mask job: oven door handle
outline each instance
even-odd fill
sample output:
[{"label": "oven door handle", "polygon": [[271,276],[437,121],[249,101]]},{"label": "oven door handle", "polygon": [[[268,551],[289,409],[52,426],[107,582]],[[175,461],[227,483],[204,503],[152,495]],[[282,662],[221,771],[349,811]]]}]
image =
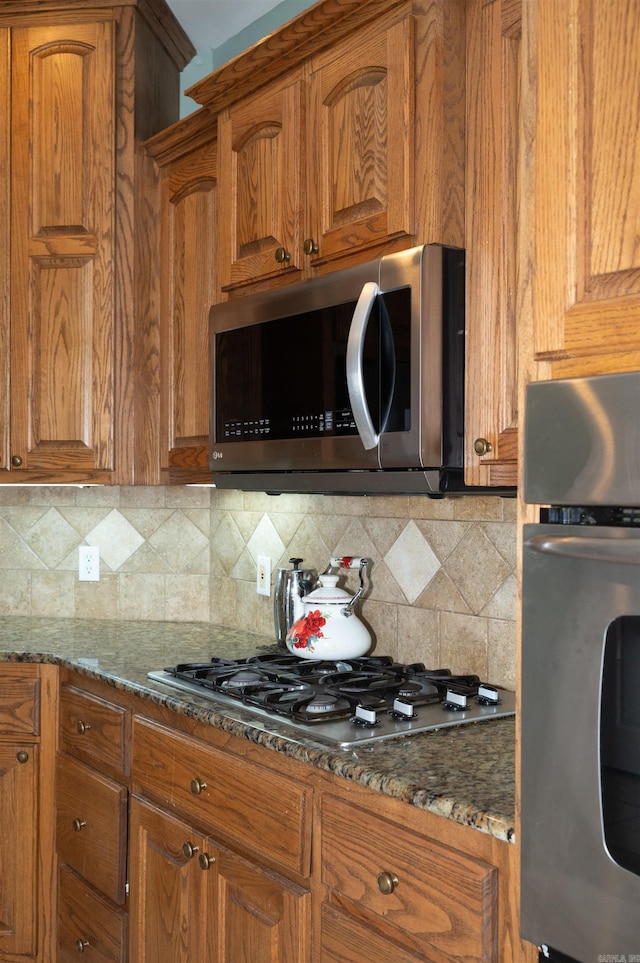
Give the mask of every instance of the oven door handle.
[{"label": "oven door handle", "polygon": [[598,562],[608,562],[640,566],[640,547],[637,539],[630,539],[593,536],[536,535],[529,538],[526,543],[529,548],[538,553]]}]

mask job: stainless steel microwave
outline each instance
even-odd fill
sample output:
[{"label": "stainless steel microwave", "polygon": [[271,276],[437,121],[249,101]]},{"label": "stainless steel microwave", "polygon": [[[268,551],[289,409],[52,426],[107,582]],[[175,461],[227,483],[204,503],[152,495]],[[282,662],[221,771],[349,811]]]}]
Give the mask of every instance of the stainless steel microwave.
[{"label": "stainless steel microwave", "polygon": [[275,492],[370,493],[425,493],[437,496],[463,489],[464,365],[465,339],[464,302],[464,251],[437,245],[424,245],[287,287],[215,305],[210,312],[211,415],[209,462],[218,487]]}]

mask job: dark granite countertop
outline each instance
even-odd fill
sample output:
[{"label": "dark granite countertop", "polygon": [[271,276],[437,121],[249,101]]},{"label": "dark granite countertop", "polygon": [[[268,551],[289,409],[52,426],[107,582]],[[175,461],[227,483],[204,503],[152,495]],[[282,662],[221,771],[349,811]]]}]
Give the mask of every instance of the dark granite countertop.
[{"label": "dark granite countertop", "polygon": [[147,680],[147,672],[183,661],[206,661],[213,656],[243,659],[273,646],[273,640],[241,631],[202,623],[130,622],[0,617],[0,661],[52,662],[66,665],[118,688],[291,757],[509,842],[514,842],[515,752],[514,718],[483,721],[371,744],[351,750],[323,749],[296,736],[295,741],[270,723],[268,731],[242,707],[222,708],[196,696],[186,695]]}]

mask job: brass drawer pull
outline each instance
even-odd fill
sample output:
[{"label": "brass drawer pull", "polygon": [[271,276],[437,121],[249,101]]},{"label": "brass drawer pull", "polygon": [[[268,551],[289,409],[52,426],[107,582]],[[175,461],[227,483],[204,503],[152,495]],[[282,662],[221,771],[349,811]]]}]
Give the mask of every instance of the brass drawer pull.
[{"label": "brass drawer pull", "polygon": [[184,855],[186,859],[190,859],[199,851],[199,847],[197,845],[193,845],[188,841],[183,844],[182,850]]},{"label": "brass drawer pull", "polygon": [[283,247],[278,247],[275,252],[275,259],[277,263],[286,263],[290,261],[291,257],[290,253]]},{"label": "brass drawer pull", "polygon": [[21,749],[16,755],[16,759],[19,763],[23,764],[29,761],[29,753]]},{"label": "brass drawer pull", "polygon": [[75,818],[72,823],[74,831],[79,832],[87,825],[86,821],[78,818]]},{"label": "brass drawer pull", "polygon": [[11,465],[14,467],[21,467],[23,462],[23,460],[21,456],[17,455],[13,455],[11,458]]},{"label": "brass drawer pull", "polygon": [[303,243],[303,251],[305,255],[310,256],[319,253],[319,245],[311,238],[306,238]]},{"label": "brass drawer pull", "polygon": [[91,729],[91,725],[82,721],[78,721],[76,726],[78,734],[83,735]]},{"label": "brass drawer pull", "polygon": [[84,952],[86,948],[88,948],[90,944],[87,940],[78,939],[75,944],[76,951],[80,953]]},{"label": "brass drawer pull", "polygon": [[215,857],[213,857],[205,853],[201,853],[198,859],[199,865],[202,870],[208,870],[215,861]]},{"label": "brass drawer pull", "polygon": [[377,878],[377,882],[380,892],[386,895],[392,894],[399,883],[398,876],[394,873],[385,871],[380,873]]},{"label": "brass drawer pull", "polygon": [[191,780],[190,788],[192,795],[200,795],[203,791],[207,789],[207,783],[197,778]]}]

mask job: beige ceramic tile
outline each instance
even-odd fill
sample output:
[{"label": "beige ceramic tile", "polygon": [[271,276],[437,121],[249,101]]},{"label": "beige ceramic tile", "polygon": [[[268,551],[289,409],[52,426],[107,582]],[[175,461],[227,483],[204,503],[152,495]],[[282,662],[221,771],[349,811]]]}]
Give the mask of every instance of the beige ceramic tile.
[{"label": "beige ceramic tile", "polygon": [[455,507],[457,500],[451,497],[443,498],[432,498],[425,496],[412,496],[409,500],[408,513],[410,517],[437,520],[442,520],[453,519],[455,515]]},{"label": "beige ceramic tile", "polygon": [[101,576],[100,582],[85,582],[75,581],[75,617],[79,618],[118,619],[118,591],[119,579],[117,575]]},{"label": "beige ceramic tile", "polygon": [[429,668],[438,668],[440,664],[439,639],[439,613],[432,611],[421,610],[405,606],[398,609],[398,660],[404,663],[421,662]]},{"label": "beige ceramic tile", "polygon": [[417,520],[416,525],[440,561],[444,562],[463,539],[473,523],[464,521],[422,520]]},{"label": "beige ceramic tile", "polygon": [[516,687],[516,627],[515,622],[491,620],[488,625],[488,678],[491,683],[502,686],[513,691]]},{"label": "beige ceramic tile", "polygon": [[234,580],[223,577],[213,577],[209,579],[210,593],[210,613],[211,621],[220,625],[233,626],[237,625],[237,611],[236,604],[237,584]]},{"label": "beige ceramic tile", "polygon": [[75,529],[67,522],[55,507],[51,507],[25,534],[25,541],[43,562],[45,566],[53,570],[71,550],[79,545],[82,540]]},{"label": "beige ceramic tile", "polygon": [[392,575],[404,593],[409,602],[413,602],[421,594],[440,568],[440,564],[432,549],[423,537],[414,521],[410,520],[401,534],[384,558]]},{"label": "beige ceramic tile", "polygon": [[268,557],[272,559],[281,557],[285,548],[284,544],[273,525],[269,516],[265,513],[259,521],[247,542],[247,547],[255,563],[259,555]]},{"label": "beige ceramic tile", "polygon": [[231,514],[226,512],[224,517],[220,522],[211,540],[212,555],[216,556],[226,574],[230,575],[241,554],[245,549],[245,542]]},{"label": "beige ceramic tile", "polygon": [[44,563],[6,522],[0,519],[0,570],[21,570],[42,569],[46,567]]},{"label": "beige ceramic tile", "polygon": [[126,508],[133,508],[162,509],[166,506],[165,497],[167,486],[123,486],[120,490],[120,506],[123,510]]},{"label": "beige ceramic tile", "polygon": [[195,621],[208,622],[210,618],[210,590],[208,577],[201,576],[177,575],[165,576],[165,619],[169,621]]},{"label": "beige ceramic tile", "polygon": [[493,595],[497,589],[512,572],[479,526],[473,525],[443,565],[445,570],[473,612],[478,613]]},{"label": "beige ceramic tile", "polygon": [[517,581],[514,575],[508,577],[502,585],[497,590],[492,597],[482,609],[480,614],[484,617],[494,619],[515,622],[517,607]]},{"label": "beige ceramic tile", "polygon": [[480,527],[498,551],[509,567],[515,572],[517,561],[517,530],[515,525],[510,522],[504,522],[500,523],[482,523]]},{"label": "beige ceramic tile", "polygon": [[118,509],[112,509],[94,529],[87,533],[86,544],[99,546],[101,558],[105,560],[112,571],[116,571],[144,542],[142,535],[134,528]]},{"label": "beige ceramic tile", "polygon": [[165,577],[161,574],[136,574],[132,573],[118,575],[119,588],[118,601],[118,618],[125,620],[136,620],[140,619],[163,620],[165,616]]},{"label": "beige ceramic tile", "polygon": [[377,656],[385,655],[397,660],[397,636],[398,606],[368,599],[362,605],[358,614],[372,635],[372,646],[371,653]]},{"label": "beige ceramic tile", "polygon": [[27,570],[7,570],[2,573],[2,590],[0,594],[0,614],[14,616],[28,616],[30,612],[31,572]]},{"label": "beige ceramic tile", "polygon": [[488,621],[482,618],[441,612],[440,623],[440,656],[443,667],[448,667],[455,673],[474,673],[483,678],[487,678],[488,668]]},{"label": "beige ceramic tile", "polygon": [[72,618],[75,613],[75,591],[76,575],[70,572],[62,571],[32,572],[31,581],[31,615],[37,617],[60,618]]},{"label": "beige ceramic tile", "polygon": [[503,517],[502,500],[499,496],[489,496],[470,495],[453,499],[454,509],[454,518],[459,519],[465,519],[477,521],[483,521],[490,520],[501,521]]},{"label": "beige ceramic tile", "polygon": [[180,510],[176,510],[171,515],[149,538],[149,543],[173,571],[178,572],[184,571],[192,564],[194,557],[209,547],[208,537]]},{"label": "beige ceramic tile", "polygon": [[435,611],[450,612],[465,614],[471,614],[471,610],[459,591],[445,570],[440,569],[415,601],[414,606],[420,609],[430,609]]}]

